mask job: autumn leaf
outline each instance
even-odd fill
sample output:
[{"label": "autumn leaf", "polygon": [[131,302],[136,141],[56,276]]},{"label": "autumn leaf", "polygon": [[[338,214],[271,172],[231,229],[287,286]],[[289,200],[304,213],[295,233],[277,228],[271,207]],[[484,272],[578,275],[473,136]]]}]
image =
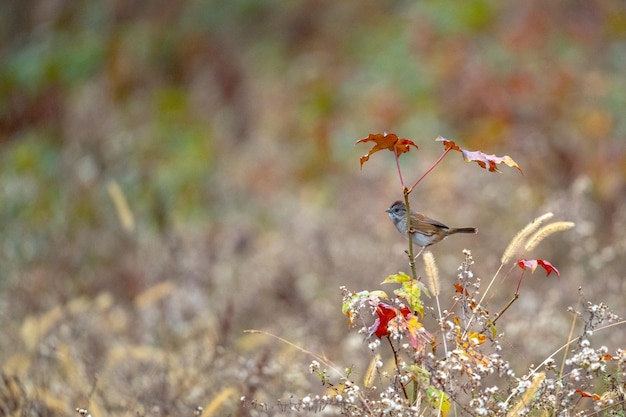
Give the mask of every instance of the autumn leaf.
[{"label": "autumn leaf", "polygon": [[[472,298],[467,290],[463,285],[459,283],[454,283],[456,284],[453,284],[455,288],[455,292],[463,294],[468,300],[470,302],[470,306],[472,310],[477,309],[475,308],[479,307],[477,302]],[[489,311],[481,308],[480,311],[484,312],[487,315],[489,315]]]},{"label": "autumn leaf", "polygon": [[517,263],[520,268],[524,269],[530,269],[533,274],[538,265],[543,267],[547,272],[546,276],[549,276],[553,271],[560,279],[560,274],[557,268],[556,268],[549,262],[545,260],[540,259],[530,260],[526,260],[522,259]]},{"label": "autumn leaf", "polygon": [[467,336],[467,337],[469,341],[472,346],[476,346],[482,344],[487,340],[487,336],[483,334],[476,332],[469,332]]},{"label": "autumn leaf", "polygon": [[590,393],[583,391],[579,389],[576,389],[574,392],[580,395],[584,398],[591,398],[596,401],[602,400],[601,399],[601,397],[597,394]]},{"label": "autumn leaf", "polygon": [[388,150],[394,152],[397,157],[404,153],[408,152],[411,145],[417,149],[419,148],[413,141],[403,138],[399,138],[396,134],[384,132],[385,133],[371,134],[366,138],[358,140],[356,144],[360,143],[371,142],[375,143],[368,153],[360,158],[361,169],[364,162],[368,161],[370,156],[378,151],[387,149]]},{"label": "autumn leaf", "polygon": [[477,367],[488,368],[492,365],[492,360],[489,356],[482,353],[468,343],[464,342],[456,346],[458,347],[452,351],[452,354],[458,358],[460,362],[459,363],[461,367],[461,373],[465,373],[470,376],[474,375]]},{"label": "autumn leaf", "polygon": [[406,321],[406,329],[409,337],[409,341],[412,347],[417,351],[422,351],[425,346],[426,346],[426,342],[430,342],[432,338],[431,334],[427,332],[424,328],[423,324],[419,321],[417,316],[411,314]]},{"label": "autumn leaf", "polygon": [[458,151],[462,153],[463,157],[466,162],[475,162],[484,169],[487,169],[491,172],[501,172],[497,169],[497,165],[502,163],[511,167],[516,168],[519,172],[524,174],[519,166],[511,157],[507,155],[500,157],[493,155],[486,154],[480,151],[469,151],[461,148],[452,141],[439,136],[436,140],[443,142],[444,148]]},{"label": "autumn leaf", "polygon": [[375,334],[379,339],[390,334],[390,333],[407,335],[411,346],[417,351],[421,351],[428,343],[432,342],[433,338],[431,334],[423,328],[423,324],[419,321],[418,317],[412,313],[410,308],[406,307],[397,308],[385,303],[378,302],[375,312],[378,317],[368,331],[370,335]]},{"label": "autumn leaf", "polygon": [[376,313],[378,316],[374,324],[370,329],[370,334],[375,334],[379,339],[389,334],[388,326],[390,322],[398,316],[401,316],[407,319],[411,316],[411,312],[409,308],[405,307],[398,309],[384,303],[379,303],[376,307]]}]

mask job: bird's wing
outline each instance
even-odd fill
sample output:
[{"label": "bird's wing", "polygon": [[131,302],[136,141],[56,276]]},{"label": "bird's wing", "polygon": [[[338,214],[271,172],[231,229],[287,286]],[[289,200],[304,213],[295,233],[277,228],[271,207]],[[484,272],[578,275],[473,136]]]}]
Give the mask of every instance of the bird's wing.
[{"label": "bird's wing", "polygon": [[432,226],[435,226],[440,229],[449,229],[449,227],[442,223],[436,220],[420,215],[422,216],[418,216],[418,221],[414,222],[415,219],[413,217],[411,224],[411,228],[412,232],[421,233],[427,235],[431,235],[436,233],[438,229],[433,229]]}]

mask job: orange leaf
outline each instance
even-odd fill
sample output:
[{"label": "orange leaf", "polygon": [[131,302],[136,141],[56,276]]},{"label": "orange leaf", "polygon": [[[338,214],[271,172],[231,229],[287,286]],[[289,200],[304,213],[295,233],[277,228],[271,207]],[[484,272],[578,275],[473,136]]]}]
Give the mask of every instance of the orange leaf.
[{"label": "orange leaf", "polygon": [[[454,284],[453,284],[455,288],[455,292],[463,294],[464,296],[468,298],[470,303],[470,308],[475,309],[478,305],[475,300],[471,299],[470,295],[466,288],[461,284],[460,283],[456,283]],[[481,309],[481,311],[482,311],[488,315],[490,311]]]},{"label": "orange leaf", "polygon": [[364,162],[368,161],[370,156],[376,152],[386,149],[393,152],[398,156],[409,151],[411,145],[418,149],[418,146],[411,140],[400,138],[395,134],[386,132],[381,134],[371,134],[366,138],[358,140],[355,144],[367,142],[375,142],[375,144],[369,152],[360,158],[361,169]]},{"label": "orange leaf", "polygon": [[576,389],[575,392],[583,397],[591,398],[597,401],[601,400],[601,397],[597,394],[590,393],[583,391],[579,389]]},{"label": "orange leaf", "polygon": [[519,172],[524,174],[519,166],[511,157],[507,155],[500,157],[493,155],[486,154],[480,151],[469,151],[461,148],[452,141],[439,136],[436,140],[443,142],[444,147],[446,150],[450,149],[458,151],[462,153],[463,157],[466,162],[475,162],[484,169],[487,169],[491,172],[500,172],[497,168],[497,164],[503,163],[511,167],[516,168]]}]

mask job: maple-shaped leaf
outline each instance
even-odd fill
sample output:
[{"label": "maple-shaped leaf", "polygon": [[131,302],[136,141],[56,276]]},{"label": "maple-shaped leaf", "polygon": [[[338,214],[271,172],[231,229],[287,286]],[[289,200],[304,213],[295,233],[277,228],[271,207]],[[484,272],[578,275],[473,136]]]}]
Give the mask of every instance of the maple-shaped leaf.
[{"label": "maple-shaped leaf", "polygon": [[511,157],[507,155],[500,157],[493,155],[486,154],[480,151],[469,151],[461,148],[452,141],[440,136],[435,140],[443,142],[444,148],[458,151],[462,153],[463,157],[466,162],[475,162],[484,169],[487,169],[491,172],[501,172],[497,169],[497,165],[502,163],[511,167],[516,168],[519,172],[524,174],[519,166]]},{"label": "maple-shaped leaf", "polygon": [[548,277],[553,271],[560,279],[560,274],[557,268],[553,266],[550,262],[540,259],[531,260],[527,260],[521,259],[517,264],[520,268],[525,269],[530,269],[533,274],[538,265],[543,267],[546,271]]},{"label": "maple-shaped leaf", "polygon": [[375,334],[379,339],[390,334],[407,334],[411,346],[417,351],[423,350],[425,346],[433,340],[433,336],[429,332],[424,329],[423,324],[419,321],[417,316],[412,313],[410,308],[406,307],[397,308],[385,303],[377,303],[375,312],[378,316],[371,328],[369,330],[369,334]]},{"label": "maple-shaped leaf", "polygon": [[370,334],[375,334],[379,339],[389,334],[389,329],[388,329],[390,322],[398,316],[401,316],[407,319],[411,316],[411,312],[409,308],[405,307],[398,309],[390,305],[383,303],[378,303],[376,307],[376,313],[378,317],[375,321],[374,325],[370,328]]},{"label": "maple-shaped leaf", "polygon": [[378,151],[386,149],[393,152],[398,157],[402,154],[408,152],[411,145],[417,149],[419,148],[413,141],[403,138],[399,138],[396,134],[384,132],[385,133],[371,134],[366,138],[358,140],[355,144],[369,142],[373,142],[375,143],[368,153],[360,158],[361,169],[364,163],[369,160],[370,156]]}]

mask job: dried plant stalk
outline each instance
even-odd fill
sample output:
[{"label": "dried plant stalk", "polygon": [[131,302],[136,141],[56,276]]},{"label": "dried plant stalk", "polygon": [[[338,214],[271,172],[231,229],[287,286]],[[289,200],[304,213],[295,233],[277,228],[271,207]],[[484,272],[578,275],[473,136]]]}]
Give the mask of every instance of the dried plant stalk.
[{"label": "dried plant stalk", "polygon": [[378,368],[378,364],[381,360],[381,356],[377,353],[372,359],[369,365],[366,373],[364,377],[364,385],[366,388],[370,388],[373,386],[375,377],[376,376],[376,372]]},{"label": "dried plant stalk", "polygon": [[437,297],[440,292],[440,285],[438,271],[434,257],[432,252],[428,251],[424,253],[423,258],[425,266],[425,270],[426,276],[428,280],[428,287],[430,291],[432,296]]},{"label": "dried plant stalk", "polygon": [[536,218],[519,231],[511,241],[504,252],[501,259],[501,264],[506,264],[512,259],[515,254],[519,249],[527,237],[532,233],[540,226],[542,222],[553,217],[553,213],[550,212]]},{"label": "dried plant stalk", "polygon": [[529,238],[525,246],[525,251],[531,251],[538,246],[539,243],[548,236],[554,233],[570,229],[574,227],[576,223],[564,221],[554,222],[547,225],[540,229],[533,235]]},{"label": "dried plant stalk", "polygon": [[530,406],[533,402],[533,398],[538,390],[541,384],[545,378],[545,374],[546,373],[542,372],[535,375],[531,384],[522,396],[519,402],[512,407],[507,414],[508,417],[518,416],[521,411],[525,408]]}]

